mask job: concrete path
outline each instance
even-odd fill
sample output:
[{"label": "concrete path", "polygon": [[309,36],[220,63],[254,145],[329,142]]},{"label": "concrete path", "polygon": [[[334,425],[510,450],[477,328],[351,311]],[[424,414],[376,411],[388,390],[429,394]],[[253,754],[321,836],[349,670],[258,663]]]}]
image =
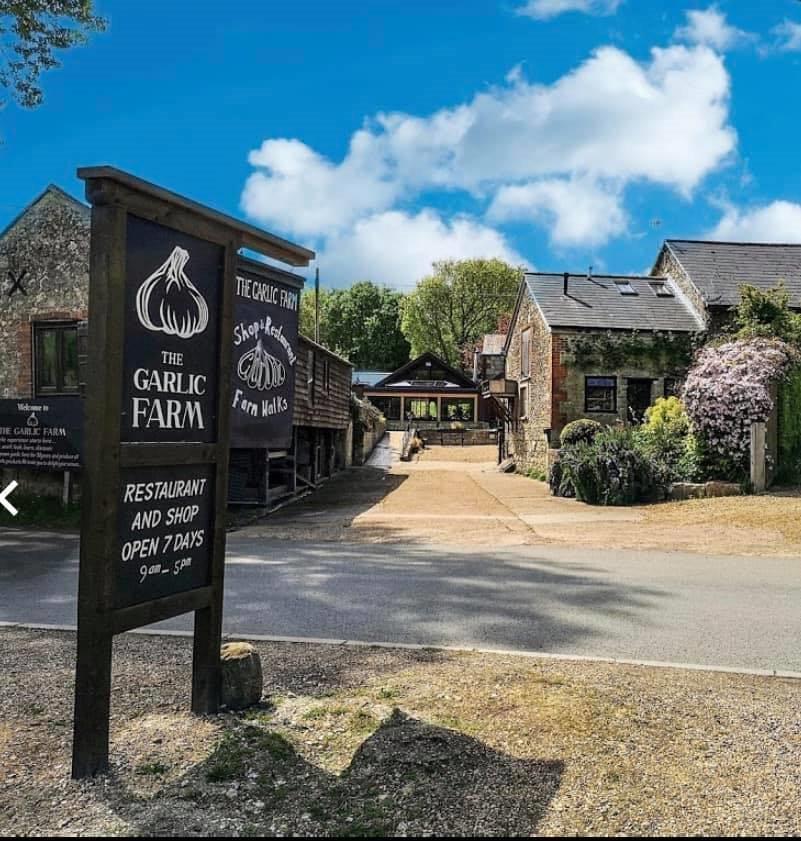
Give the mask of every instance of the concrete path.
[{"label": "concrete path", "polygon": [[[794,559],[704,556],[665,552],[604,551],[547,547],[478,548],[417,545],[375,545],[249,538],[233,535],[229,538],[224,629],[228,632],[525,650],[634,659],[801,672],[801,563]],[[75,537],[0,531],[0,621],[75,624],[78,543]],[[161,624],[165,628],[191,628],[190,616]]]}]

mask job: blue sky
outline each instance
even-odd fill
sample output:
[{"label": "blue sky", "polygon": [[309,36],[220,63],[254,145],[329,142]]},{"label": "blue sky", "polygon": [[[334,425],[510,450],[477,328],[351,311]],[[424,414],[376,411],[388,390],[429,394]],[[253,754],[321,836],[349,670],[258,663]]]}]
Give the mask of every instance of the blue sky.
[{"label": "blue sky", "polygon": [[801,241],[801,168],[798,161],[801,76],[801,2],[657,3],[640,0],[406,0],[402,2],[172,2],[100,0],[98,10],[110,18],[110,30],[64,56],[64,67],[44,76],[45,103],[32,112],[9,105],[0,112],[0,228],[51,181],[81,197],[76,167],[110,163],[318,250],[322,282],[340,286],[365,278],[409,289],[435,258],[496,255],[542,270],[647,271],[664,237]]}]

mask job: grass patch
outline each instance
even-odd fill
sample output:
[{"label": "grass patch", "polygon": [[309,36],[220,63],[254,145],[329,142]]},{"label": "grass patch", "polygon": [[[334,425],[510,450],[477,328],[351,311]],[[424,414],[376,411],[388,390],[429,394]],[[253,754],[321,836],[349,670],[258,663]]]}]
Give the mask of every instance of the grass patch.
[{"label": "grass patch", "polygon": [[160,776],[164,774],[168,771],[168,766],[159,762],[153,762],[151,763],[147,763],[140,765],[135,769],[135,773],[140,776]]},{"label": "grass patch", "polygon": [[371,714],[365,711],[361,710],[354,713],[350,716],[350,729],[355,733],[361,735],[370,735],[376,730],[379,724],[378,720]]},{"label": "grass patch", "polygon": [[378,699],[383,700],[394,700],[400,696],[400,690],[395,687],[391,687],[381,687],[377,694]]},{"label": "grass patch", "polygon": [[259,754],[266,754],[275,760],[284,761],[294,756],[294,748],[280,735],[253,726],[249,726],[239,731],[227,731],[211,757],[206,772],[206,780],[216,783],[230,781],[243,776],[248,761],[254,761]]},{"label": "grass patch", "polygon": [[11,527],[20,527],[33,526],[45,528],[66,529],[76,529],[80,527],[80,504],[72,503],[66,507],[62,505],[61,500],[53,497],[39,496],[27,493],[20,493],[14,492],[9,499],[18,510],[18,514],[14,516],[4,508],[0,511],[0,526]]},{"label": "grass patch", "polygon": [[321,705],[310,708],[301,715],[304,720],[320,720],[330,716],[342,716],[348,714],[348,708],[341,706],[331,706],[329,707]]}]

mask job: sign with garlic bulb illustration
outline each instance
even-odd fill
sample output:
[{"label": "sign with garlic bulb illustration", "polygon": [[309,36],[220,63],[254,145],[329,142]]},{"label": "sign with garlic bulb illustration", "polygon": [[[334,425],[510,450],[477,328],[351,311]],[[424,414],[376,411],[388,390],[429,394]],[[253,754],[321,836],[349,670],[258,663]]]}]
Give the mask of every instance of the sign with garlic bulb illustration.
[{"label": "sign with garlic bulb illustration", "polygon": [[126,375],[123,395],[122,440],[136,442],[214,442],[217,436],[217,348],[219,337],[219,305],[223,266],[223,249],[215,244],[130,215],[127,226],[126,328],[124,346]]},{"label": "sign with garlic bulb illustration", "polygon": [[205,299],[188,277],[184,270],[190,258],[189,252],[177,245],[166,261],[141,284],[136,297],[137,314],[141,324],[149,330],[188,339],[203,332],[208,325],[209,313]]},{"label": "sign with garlic bulb illustration", "polygon": [[231,442],[234,447],[248,448],[285,449],[291,445],[297,348],[299,299],[302,278],[241,258],[237,274],[235,304],[231,422]]}]

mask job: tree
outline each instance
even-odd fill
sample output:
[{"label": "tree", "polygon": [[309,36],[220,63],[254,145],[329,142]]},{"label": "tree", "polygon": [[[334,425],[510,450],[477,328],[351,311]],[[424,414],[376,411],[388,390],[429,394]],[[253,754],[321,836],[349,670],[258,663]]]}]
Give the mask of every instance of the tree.
[{"label": "tree", "polygon": [[486,334],[494,331],[501,317],[513,309],[521,277],[521,270],[498,259],[468,259],[434,262],[434,273],[419,281],[414,291],[403,300],[402,329],[411,346],[411,355],[416,356],[426,351],[432,351],[452,365],[460,365],[463,350],[473,345]]},{"label": "tree", "polygon": [[0,86],[9,91],[12,98],[23,107],[32,108],[41,104],[43,96],[39,81],[40,73],[60,65],[55,51],[86,43],[89,33],[105,30],[106,20],[94,14],[92,0],[0,0]]},{"label": "tree", "polygon": [[[400,306],[403,294],[364,280],[346,289],[320,290],[320,342],[350,360],[357,369],[394,370],[409,360],[409,345],[400,329]],[[314,337],[314,292],[308,291],[301,298],[301,332]]]}]

